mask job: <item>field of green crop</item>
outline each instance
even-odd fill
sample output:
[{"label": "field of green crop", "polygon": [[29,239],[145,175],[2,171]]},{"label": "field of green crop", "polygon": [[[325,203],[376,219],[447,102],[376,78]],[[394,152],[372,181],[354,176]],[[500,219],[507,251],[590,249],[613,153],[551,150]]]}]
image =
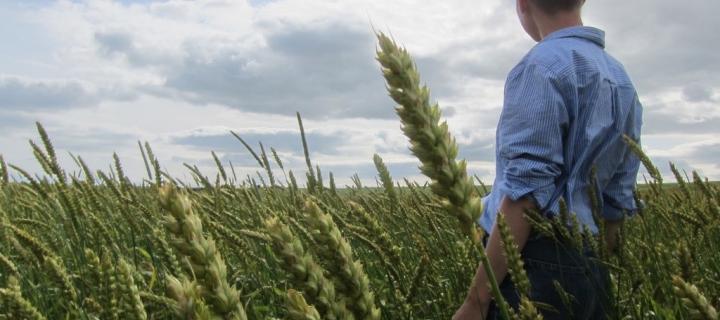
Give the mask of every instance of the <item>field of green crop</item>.
[{"label": "field of green crop", "polygon": [[[326,175],[313,163],[303,134],[307,168],[303,174],[286,169],[276,153],[237,144],[250,150],[262,173],[242,180],[218,162],[218,174],[208,177],[196,167],[188,166],[195,181],[180,181],[162,172],[159,161],[148,144],[140,147],[148,172],[147,180],[135,184],[128,179],[117,156],[112,171],[92,170],[77,156],[77,168],[61,168],[47,132],[38,124],[39,140],[30,147],[46,175],[31,175],[18,166],[0,161],[0,319],[449,319],[463,300],[477,265],[485,260],[473,222],[480,210],[477,199],[488,191],[467,175],[464,162],[456,160],[457,146],[440,119],[439,107],[430,104],[427,89],[419,86],[419,77],[408,54],[388,39],[380,35],[379,59],[413,153],[421,160],[421,171],[433,181],[428,188],[406,180],[394,181],[379,155],[374,157],[381,186],[363,186],[358,178],[350,189],[337,189],[332,174]],[[571,246],[589,240],[612,272],[614,302],[612,312],[619,318],[646,319],[717,319],[720,305],[720,188],[693,172],[687,177],[673,167],[677,179],[670,185],[664,183],[656,168],[636,149],[651,175],[636,196],[646,204],[636,217],[629,219],[621,233],[619,253],[612,255],[586,231],[558,226],[563,222],[536,219],[533,225]],[[537,319],[536,309],[525,296],[526,308],[506,311],[511,318]],[[299,186],[295,175],[304,174],[306,183]],[[523,270],[513,270],[512,277],[523,277]]]}]

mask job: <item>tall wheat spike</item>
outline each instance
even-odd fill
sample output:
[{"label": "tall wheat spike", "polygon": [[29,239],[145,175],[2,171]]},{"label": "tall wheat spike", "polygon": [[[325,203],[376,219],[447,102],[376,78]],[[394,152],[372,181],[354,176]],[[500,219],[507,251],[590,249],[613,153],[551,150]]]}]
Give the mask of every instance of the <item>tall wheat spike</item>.
[{"label": "tall wheat spike", "polygon": [[150,144],[146,141],[144,144],[145,149],[147,153],[148,159],[151,163],[153,167],[155,182],[155,186],[158,187],[161,185],[162,181],[162,175],[159,162],[150,146]]},{"label": "tall wheat spike", "polygon": [[15,264],[7,257],[1,253],[0,254],[0,270],[4,271],[2,273],[8,275],[6,274],[17,276],[19,275],[19,272]]},{"label": "tall wheat spike", "polygon": [[714,307],[709,303],[707,299],[698,289],[695,285],[687,283],[681,278],[677,276],[673,276],[672,280],[675,293],[679,297],[680,297],[694,319],[717,320],[718,318],[718,314]]},{"label": "tall wheat spike", "polygon": [[280,222],[278,218],[274,217],[265,221],[266,228],[272,239],[274,252],[284,261],[283,266],[292,276],[295,283],[300,286],[311,301],[319,310],[325,319],[354,319],[352,313],[348,310],[344,302],[337,297],[334,284],[325,276],[325,272],[321,266],[306,252],[299,240],[286,225]]},{"label": "tall wheat spike", "polygon": [[67,270],[61,260],[56,258],[45,258],[44,261],[48,274],[61,288],[70,302],[73,302],[77,300],[77,291],[75,287]]},{"label": "tall wheat spike", "polygon": [[312,305],[308,305],[301,293],[293,289],[289,289],[287,293],[286,302],[287,307],[288,311],[288,318],[295,320],[320,320],[321,318],[317,310]]},{"label": "tall wheat spike", "polygon": [[353,201],[347,201],[352,210],[361,220],[366,228],[377,240],[379,245],[383,248],[389,251],[390,258],[393,264],[397,266],[402,266],[402,261],[400,255],[400,249],[396,243],[393,240],[387,229],[382,227],[379,221],[369,213],[359,204]]},{"label": "tall wheat spike", "polygon": [[382,158],[378,154],[374,154],[373,161],[378,172],[381,181],[391,203],[391,207],[395,207],[398,201],[398,197],[394,187],[393,181],[389,171]]},{"label": "tall wheat spike", "polygon": [[118,276],[121,287],[122,296],[121,296],[124,314],[128,319],[139,320],[143,320],[147,319],[147,315],[143,303],[141,299],[139,290],[133,278],[133,269],[124,259],[120,259],[118,266]]},{"label": "tall wheat spike", "polygon": [[201,319],[205,317],[212,317],[212,315],[208,313],[208,308],[205,304],[202,291],[203,291],[202,287],[195,281],[192,281],[183,276],[179,279],[171,276],[167,280],[167,294],[174,302],[173,308],[176,316],[180,319]]},{"label": "tall wheat spike", "polygon": [[691,198],[691,194],[689,189],[684,179],[677,168],[674,163],[670,162],[669,166],[670,166],[671,171],[676,179],[679,188],[683,193],[686,198],[689,199]]},{"label": "tall wheat spike", "polygon": [[343,236],[330,215],[323,212],[312,199],[308,199],[305,204],[305,211],[308,216],[308,221],[313,230],[312,237],[324,248],[317,250],[329,263],[330,275],[336,278],[335,284],[338,291],[346,297],[349,302],[349,307],[358,319],[379,320],[382,312],[375,306],[374,294],[370,288],[369,280],[361,263],[353,258],[353,253],[350,244]]},{"label": "tall wheat spike", "polygon": [[33,305],[22,296],[18,279],[14,276],[9,278],[8,283],[8,287],[0,289],[0,306],[4,306],[5,310],[0,315],[5,315],[9,317],[8,319],[18,319],[37,320],[46,319]]},{"label": "tall wheat spike", "polygon": [[478,244],[481,238],[475,225],[482,211],[481,203],[471,180],[467,175],[465,161],[456,161],[458,150],[456,142],[449,132],[447,122],[440,123],[441,112],[437,104],[431,105],[429,88],[420,86],[420,76],[410,56],[405,49],[401,49],[389,38],[383,34],[378,35],[380,49],[377,53],[377,59],[382,66],[389,94],[398,104],[396,111],[402,121],[402,130],[409,139],[411,144],[410,150],[421,162],[420,171],[432,180],[431,190],[443,199],[445,208],[460,221],[462,230]]},{"label": "tall wheat spike", "polygon": [[153,180],[151,168],[150,170],[150,162],[146,154],[146,152],[140,140],[138,140],[137,143],[139,149],[143,160],[144,165],[146,169],[146,172],[148,176],[148,181],[152,181]]},{"label": "tall wheat spike", "polygon": [[214,151],[211,151],[211,154],[215,163],[221,178],[222,178],[225,183],[229,182],[228,181],[228,177],[222,163],[217,155]]},{"label": "tall wheat spike", "polygon": [[269,159],[262,143],[260,142],[259,144],[261,153],[260,155],[263,163],[263,167],[265,168],[270,184],[271,188],[276,186],[275,178],[270,164]]},{"label": "tall wheat spike", "polygon": [[662,184],[663,179],[659,169],[655,166],[647,155],[642,149],[639,142],[624,134],[623,139],[630,149],[640,160],[652,178],[656,180],[658,183]]},{"label": "tall wheat spike", "polygon": [[38,132],[45,147],[51,171],[54,173],[59,182],[64,185],[66,184],[66,178],[64,170],[60,166],[56,155],[55,150],[51,142],[47,133],[42,125],[38,122],[36,122],[36,125]]},{"label": "tall wheat spike", "polygon": [[0,186],[5,185],[9,183],[9,175],[8,168],[1,154],[0,155]]},{"label": "tall wheat spike", "polygon": [[508,271],[514,284],[521,296],[527,297],[530,295],[531,287],[527,274],[524,268],[524,264],[521,257],[519,249],[511,233],[506,221],[503,213],[497,214],[497,223],[506,257],[508,266]]},{"label": "tall wheat spike", "polygon": [[224,261],[211,238],[203,235],[202,223],[200,217],[194,212],[190,199],[169,184],[160,189],[160,204],[170,215],[166,221],[166,228],[174,237],[173,244],[177,250],[190,260],[193,272],[203,287],[204,298],[213,306],[213,311],[226,318],[239,319],[247,319],[241,300],[239,292],[228,283],[226,266]]},{"label": "tall wheat spike", "polygon": [[307,187],[310,192],[314,192],[316,184],[316,178],[314,170],[311,162],[308,145],[303,124],[302,119],[299,112],[296,112],[296,115],[300,132],[303,151],[308,171],[306,172],[307,180]]},{"label": "tall wheat spike", "polygon": [[93,186],[95,185],[95,178],[90,169],[86,163],[82,158],[82,157],[78,156],[77,158],[82,170],[85,177],[85,181],[89,184]]},{"label": "tall wheat spike", "polygon": [[[377,58],[382,67],[382,71],[387,83],[387,89],[391,98],[399,105],[395,109],[402,122],[402,130],[411,142],[410,150],[421,162],[420,171],[431,179],[431,190],[442,199],[444,208],[460,221],[460,228],[478,247],[483,267],[488,277],[493,297],[498,301],[503,300],[498,285],[481,241],[482,236],[475,225],[482,211],[482,207],[479,195],[466,171],[466,161],[456,161],[458,150],[456,142],[449,132],[447,122],[440,123],[441,113],[438,104],[430,104],[430,92],[426,86],[421,86],[419,73],[409,53],[384,34],[377,34],[379,42]],[[503,317],[510,319],[509,312],[503,303],[499,303]]]},{"label": "tall wheat spike", "polygon": [[542,320],[543,318],[537,309],[529,299],[526,295],[521,298],[517,318],[519,320]]}]

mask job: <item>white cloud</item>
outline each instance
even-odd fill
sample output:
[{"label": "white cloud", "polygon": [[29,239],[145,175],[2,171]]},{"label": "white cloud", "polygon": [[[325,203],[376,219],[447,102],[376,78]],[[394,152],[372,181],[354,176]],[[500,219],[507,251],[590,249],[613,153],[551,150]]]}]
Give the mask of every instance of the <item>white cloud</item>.
[{"label": "white cloud", "polygon": [[[106,168],[115,150],[126,163],[126,171],[136,179],[145,175],[136,140],[149,141],[164,166],[179,177],[187,174],[181,162],[195,163],[206,173],[214,172],[209,150],[216,150],[223,160],[233,161],[244,174],[255,174],[254,160],[227,132],[232,129],[256,142],[261,139],[266,147],[276,147],[289,167],[299,172],[305,167],[294,111],[302,112],[314,162],[335,172],[340,184],[350,184],[349,177],[355,171],[373,183],[372,153],[379,152],[397,176],[420,177],[385,90],[374,56],[373,29],[388,31],[414,54],[423,77],[441,105],[472,172],[489,182],[493,175],[495,125],[502,105],[502,91],[505,74],[533,44],[517,23],[512,2],[500,0],[480,2],[473,0],[423,2],[410,0],[384,1],[351,0],[201,1],[142,2],[130,4],[106,0],[0,4],[0,35],[13,40],[0,45],[0,49],[10,54],[0,62],[0,152],[10,161],[37,171],[25,141],[35,137],[33,121],[39,120],[48,128],[59,150],[79,153],[95,168]],[[609,0],[587,2],[586,22],[606,29],[608,50],[625,64],[637,86],[645,109],[644,145],[656,160],[676,159],[687,169],[700,169],[712,178],[720,178],[714,159],[720,122],[720,60],[715,58],[720,47],[710,40],[720,23],[713,15],[718,4],[648,0],[633,1]],[[69,157],[62,157],[65,164],[74,166]]]}]

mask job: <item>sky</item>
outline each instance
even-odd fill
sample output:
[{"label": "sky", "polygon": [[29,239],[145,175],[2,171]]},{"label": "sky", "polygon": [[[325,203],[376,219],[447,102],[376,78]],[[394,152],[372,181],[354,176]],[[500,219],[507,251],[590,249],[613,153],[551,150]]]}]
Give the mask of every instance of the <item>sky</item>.
[{"label": "sky", "polygon": [[[258,143],[276,149],[285,166],[302,178],[305,166],[295,112],[302,114],[312,160],[326,173],[333,172],[338,186],[351,185],[350,178],[356,172],[368,185],[376,184],[373,153],[381,155],[394,178],[424,181],[410,152],[376,62],[374,30],[388,32],[411,53],[460,146],[460,156],[468,161],[468,172],[492,183],[494,172],[494,134],[502,103],[504,81],[507,73],[535,43],[521,29],[511,0],[380,1],[368,0],[105,1],[0,1],[0,123],[0,152],[6,161],[36,174],[42,173],[27,140],[39,140],[34,122],[39,121],[48,131],[62,164],[68,172],[80,171],[69,154],[81,156],[94,170],[109,170],[113,153],[117,153],[128,176],[138,183],[147,176],[137,141],[150,143],[164,170],[181,179],[191,179],[183,163],[194,165],[211,178],[217,171],[210,151],[215,151],[228,170],[231,162],[240,178],[261,170],[246,149],[230,133],[231,129],[257,148]],[[688,172],[695,170],[714,181],[720,177],[720,45],[715,32],[720,29],[720,1],[708,0],[589,0],[584,9],[584,23],[607,31],[607,51],[623,63],[636,86],[644,108],[642,146],[667,176],[670,160]]]}]

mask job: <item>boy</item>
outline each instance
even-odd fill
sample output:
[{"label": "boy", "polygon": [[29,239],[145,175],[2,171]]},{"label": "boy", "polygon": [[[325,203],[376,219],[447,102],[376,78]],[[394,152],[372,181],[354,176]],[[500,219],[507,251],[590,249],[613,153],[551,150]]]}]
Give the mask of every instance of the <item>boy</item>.
[{"label": "boy", "polygon": [[[594,183],[600,210],[599,215],[605,221],[608,247],[613,248],[617,232],[625,216],[634,214],[636,207],[633,194],[639,163],[621,139],[623,134],[639,141],[642,109],[633,85],[621,64],[604,52],[604,31],[582,26],[581,11],[584,0],[516,0],[517,13],[525,32],[538,43],[509,74],[505,88],[504,104],[497,131],[496,153],[496,177],[492,191],[484,200],[484,212],[479,223],[490,235],[486,244],[486,252],[504,297],[512,307],[517,307],[519,298],[507,273],[507,267],[495,221],[498,214],[503,214],[520,249],[532,287],[531,300],[552,306],[556,311],[538,308],[545,319],[602,319],[608,316],[608,275],[606,270],[592,259],[590,249],[583,253],[531,232],[531,228],[523,213],[528,209],[535,209],[549,217],[559,212],[558,197],[563,197],[571,214],[575,214],[580,224],[597,234],[598,229],[594,222],[588,188]],[[490,295],[486,272],[480,264],[465,302],[454,316],[455,320],[500,318]],[[570,306],[564,305],[554,286],[556,280],[573,298]],[[590,178],[593,166],[597,177]]]}]

